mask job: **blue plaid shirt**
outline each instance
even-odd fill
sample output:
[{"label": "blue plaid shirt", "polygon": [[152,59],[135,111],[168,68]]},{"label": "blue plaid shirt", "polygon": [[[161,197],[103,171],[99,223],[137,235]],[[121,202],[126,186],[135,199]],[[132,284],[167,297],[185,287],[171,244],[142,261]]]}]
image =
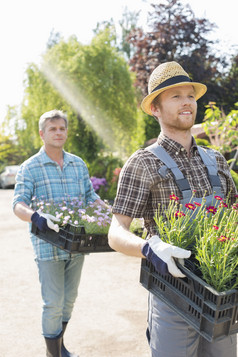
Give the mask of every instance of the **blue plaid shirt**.
[{"label": "blue plaid shirt", "polygon": [[[42,146],[38,153],[27,160],[21,165],[16,177],[16,182],[13,201],[13,208],[19,202],[23,202],[30,206],[34,197],[45,199],[52,199],[55,201],[59,201],[66,197],[77,198],[86,203],[93,202],[99,197],[93,189],[86,164],[82,159],[74,155],[64,151],[64,162],[62,170],[56,162],[50,159]],[[38,260],[64,260],[71,259],[75,256],[81,254],[70,254],[50,244],[30,233],[35,255]],[[30,228],[31,231],[31,223]]]}]

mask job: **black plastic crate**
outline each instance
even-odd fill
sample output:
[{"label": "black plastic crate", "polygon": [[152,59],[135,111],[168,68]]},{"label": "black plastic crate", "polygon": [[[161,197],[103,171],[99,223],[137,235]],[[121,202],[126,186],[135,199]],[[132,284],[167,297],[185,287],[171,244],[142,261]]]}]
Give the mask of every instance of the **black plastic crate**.
[{"label": "black plastic crate", "polygon": [[58,233],[52,230],[51,231],[41,232],[34,223],[32,226],[31,232],[41,239],[56,246],[61,249],[69,253],[85,253],[106,252],[115,251],[108,245],[108,238],[107,234],[86,234],[83,226],[80,227],[68,224],[64,228],[60,228]]},{"label": "black plastic crate", "polygon": [[140,283],[149,291],[155,295],[170,307],[174,311],[177,313],[202,336],[211,342],[218,339],[238,332],[238,290],[235,289],[219,293],[209,285],[188,269],[179,264],[178,265],[181,270],[186,276],[185,278],[174,278],[171,274],[163,275],[157,272],[151,263],[149,263],[146,259],[142,259],[140,277]]}]

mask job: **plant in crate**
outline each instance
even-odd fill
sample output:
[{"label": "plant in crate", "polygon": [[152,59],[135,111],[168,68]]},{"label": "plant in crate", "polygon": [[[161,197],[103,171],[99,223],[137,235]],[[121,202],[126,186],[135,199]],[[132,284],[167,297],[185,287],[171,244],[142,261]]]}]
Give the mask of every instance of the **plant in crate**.
[{"label": "plant in crate", "polygon": [[67,197],[59,201],[47,200],[43,198],[39,199],[33,197],[32,206],[35,210],[39,210],[42,212],[51,214],[55,216],[59,219],[59,226],[62,227],[66,226],[68,224],[74,226],[74,231],[77,226],[80,232],[82,225],[84,228],[86,233],[91,234],[107,234],[110,226],[112,213],[111,212],[111,206],[109,205],[104,206],[91,203],[85,205],[83,201],[77,198]]},{"label": "plant in crate", "polygon": [[192,257],[195,257],[196,264],[201,274],[202,279],[218,291],[223,291],[238,287],[238,280],[237,278],[238,266],[238,203],[230,206],[219,196],[214,196],[213,202],[213,206],[206,206],[206,202],[205,197],[201,203],[195,202],[186,204],[184,210],[179,203],[179,200],[173,193],[170,197],[170,202],[167,209],[159,205],[157,212],[154,218],[160,238],[167,243],[192,250]]}]

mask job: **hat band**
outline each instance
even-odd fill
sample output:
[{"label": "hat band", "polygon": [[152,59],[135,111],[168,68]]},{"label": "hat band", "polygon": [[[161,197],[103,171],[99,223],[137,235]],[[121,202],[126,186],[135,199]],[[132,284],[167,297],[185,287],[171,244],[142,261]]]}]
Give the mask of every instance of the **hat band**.
[{"label": "hat band", "polygon": [[192,82],[190,78],[186,76],[180,75],[178,76],[177,76],[170,78],[166,80],[160,84],[155,88],[150,92],[152,93],[158,90],[168,86],[182,82]]}]

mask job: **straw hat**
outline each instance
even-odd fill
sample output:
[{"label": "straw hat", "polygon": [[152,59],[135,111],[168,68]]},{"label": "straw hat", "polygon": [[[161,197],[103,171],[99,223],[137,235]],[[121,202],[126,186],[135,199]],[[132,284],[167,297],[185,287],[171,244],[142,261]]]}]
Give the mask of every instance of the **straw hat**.
[{"label": "straw hat", "polygon": [[154,70],[151,74],[148,85],[148,94],[143,100],[141,104],[142,109],[149,115],[153,115],[151,112],[151,104],[155,97],[156,97],[162,92],[168,89],[175,87],[187,85],[193,85],[195,92],[195,99],[197,100],[204,95],[207,90],[206,85],[200,83],[192,82],[188,75],[184,70],[178,63],[173,61],[174,62],[168,62],[161,64],[157,67]]}]

